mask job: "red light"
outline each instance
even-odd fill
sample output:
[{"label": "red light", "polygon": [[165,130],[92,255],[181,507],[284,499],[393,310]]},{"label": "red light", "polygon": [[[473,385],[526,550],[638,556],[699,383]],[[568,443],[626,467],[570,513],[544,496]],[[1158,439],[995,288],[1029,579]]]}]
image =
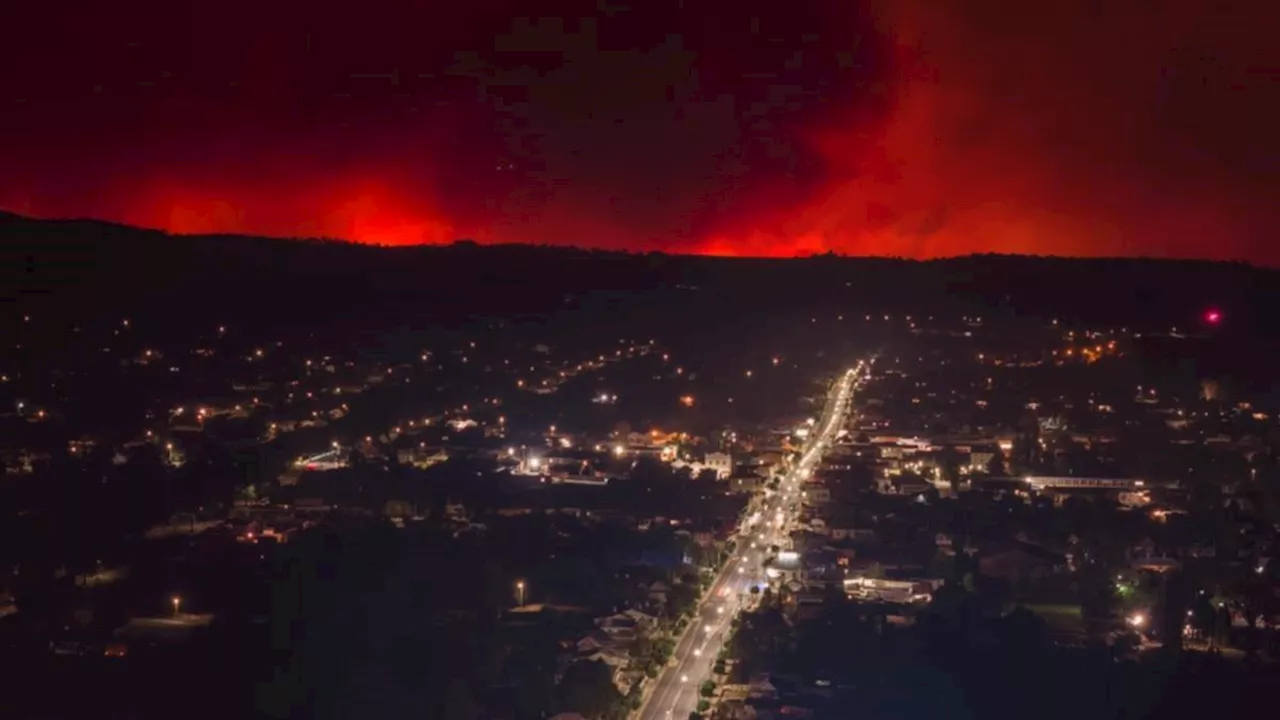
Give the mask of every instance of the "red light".
[{"label": "red light", "polygon": [[1211,324],[1218,324],[1222,318],[1222,316],[1220,312],[1216,310],[1211,310],[1206,312],[1204,317],[1206,321]]}]

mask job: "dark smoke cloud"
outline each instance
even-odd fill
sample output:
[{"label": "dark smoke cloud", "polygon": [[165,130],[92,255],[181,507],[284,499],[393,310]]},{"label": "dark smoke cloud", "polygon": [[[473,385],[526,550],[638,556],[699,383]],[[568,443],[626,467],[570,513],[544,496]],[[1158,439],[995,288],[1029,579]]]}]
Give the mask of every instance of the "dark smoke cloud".
[{"label": "dark smoke cloud", "polygon": [[30,9],[4,45],[0,76],[13,101],[0,120],[0,205],[41,215],[88,215],[187,232],[232,231],[282,235],[330,235],[368,242],[442,242],[458,238],[745,255],[790,255],[821,251],[927,257],[974,252],[1184,256],[1280,261],[1274,200],[1280,190],[1277,89],[1280,66],[1270,34],[1280,17],[1274,4],[1245,2],[884,0],[868,3],[656,0],[622,8],[604,2],[423,4],[378,0],[340,8],[233,0],[200,11],[147,1],[71,9]]}]

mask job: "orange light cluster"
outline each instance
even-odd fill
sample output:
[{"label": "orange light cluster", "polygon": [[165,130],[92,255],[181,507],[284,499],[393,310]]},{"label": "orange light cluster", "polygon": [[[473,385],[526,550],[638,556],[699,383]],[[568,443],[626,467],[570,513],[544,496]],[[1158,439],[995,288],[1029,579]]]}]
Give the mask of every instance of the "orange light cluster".
[{"label": "orange light cluster", "polygon": [[1060,351],[1052,352],[1058,358],[1057,365],[1069,360],[1081,360],[1090,364],[1098,361],[1102,358],[1108,356],[1118,356],[1116,341],[1110,341],[1104,344],[1067,348]]}]

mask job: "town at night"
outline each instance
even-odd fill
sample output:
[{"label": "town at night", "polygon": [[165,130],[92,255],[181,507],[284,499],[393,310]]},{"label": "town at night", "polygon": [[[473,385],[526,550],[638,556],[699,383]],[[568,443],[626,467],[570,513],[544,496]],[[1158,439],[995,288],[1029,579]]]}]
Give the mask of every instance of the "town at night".
[{"label": "town at night", "polygon": [[993,0],[437,4],[405,2],[184,6],[141,0],[123,5],[19,9],[0,55],[0,446],[0,717],[45,719],[840,720],[1173,719],[1268,714],[1280,676],[1280,233],[1276,9],[1260,2],[1012,3]]}]

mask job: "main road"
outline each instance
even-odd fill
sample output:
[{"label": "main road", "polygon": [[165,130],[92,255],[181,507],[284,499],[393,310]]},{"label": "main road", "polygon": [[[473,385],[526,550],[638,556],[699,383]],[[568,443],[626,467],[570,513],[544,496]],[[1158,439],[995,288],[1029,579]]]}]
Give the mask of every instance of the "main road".
[{"label": "main road", "polygon": [[843,425],[864,364],[860,362],[856,367],[843,373],[831,387],[821,417],[815,421],[799,460],[783,478],[778,492],[768,493],[761,508],[744,520],[736,535],[736,548],[697,608],[692,621],[678,642],[670,662],[638,713],[639,720],[684,720],[697,708],[700,686],[710,676],[717,655],[726,641],[731,620],[750,599],[750,588],[765,583],[764,564],[770,546],[785,546],[793,523],[801,505],[798,484],[810,475]]}]

